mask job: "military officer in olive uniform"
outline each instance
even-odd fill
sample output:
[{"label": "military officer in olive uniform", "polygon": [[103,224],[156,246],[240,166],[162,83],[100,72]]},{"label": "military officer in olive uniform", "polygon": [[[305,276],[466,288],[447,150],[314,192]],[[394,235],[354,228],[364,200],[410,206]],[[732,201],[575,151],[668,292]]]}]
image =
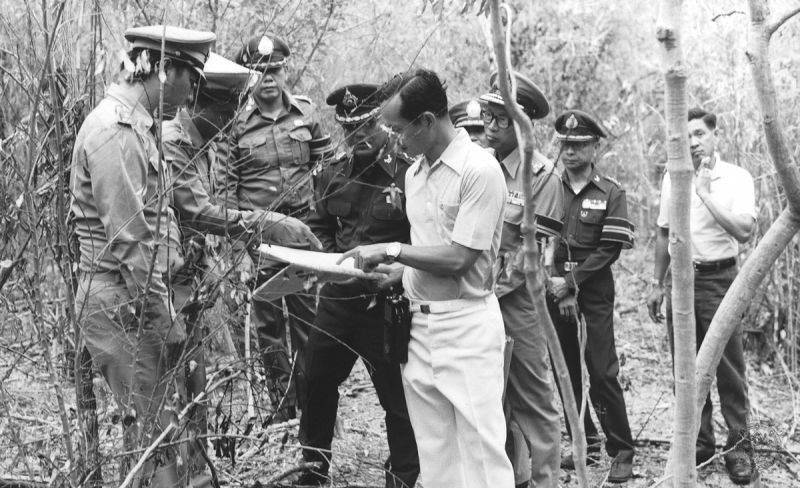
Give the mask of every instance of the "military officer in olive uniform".
[{"label": "military officer in olive uniform", "polygon": [[[215,183],[220,200],[230,208],[242,210],[269,210],[305,220],[312,205],[312,171],[317,158],[328,150],[329,137],[322,134],[314,106],[307,98],[291,95],[286,86],[286,65],[290,52],[288,45],[275,35],[263,35],[249,40],[236,57],[237,62],[262,74],[235,120],[217,171]],[[252,317],[262,351],[269,392],[276,412],[276,421],[295,417],[295,407],[303,396],[296,391],[294,382],[290,386],[290,378],[296,378],[296,384],[301,390],[304,373],[301,359],[309,328],[314,319],[315,297],[309,294],[285,296],[286,314],[297,364],[293,365],[287,346],[283,304],[281,300],[267,301],[253,300]],[[263,283],[280,270],[272,262],[264,262],[255,251],[250,256],[258,271],[256,282]],[[294,247],[304,247],[301,242]]]},{"label": "military officer in olive uniform", "polygon": [[486,148],[487,144],[483,120],[481,118],[481,104],[476,100],[473,99],[460,102],[452,106],[449,110],[449,116],[455,128],[464,128],[469,135],[472,141]]},{"label": "military officer in olive uniform", "polygon": [[[168,374],[174,367],[186,336],[184,324],[172,306],[169,293],[170,275],[182,265],[177,224],[169,206],[170,194],[160,195],[167,170],[159,156],[157,141],[157,112],[168,115],[190,102],[215,36],[211,33],[166,26],[148,26],[128,29],[124,36],[132,45],[123,64],[123,82],[109,86],[104,98],[85,120],[77,136],[72,159],[70,188],[72,197],[70,210],[80,247],[79,282],[76,300],[83,339],[97,368],[101,371],[120,407],[126,452],[149,445],[173,419],[173,377]],[[134,478],[134,486],[172,487],[187,484],[178,473],[177,453],[171,447],[156,452]],[[162,86],[158,75],[161,67],[167,78]],[[160,92],[163,88],[163,105],[159,107]],[[123,474],[131,467],[123,463]]]},{"label": "military officer in olive uniform", "polygon": [[[173,207],[177,215],[181,231],[184,266],[176,274],[172,288],[174,306],[184,316],[187,327],[189,354],[187,358],[187,395],[189,401],[206,389],[204,343],[206,335],[199,322],[203,309],[212,305],[216,280],[208,279],[205,234],[226,235],[253,241],[294,242],[305,240],[318,242],[306,225],[294,217],[262,210],[244,211],[224,208],[216,204],[210,196],[210,174],[217,153],[215,139],[234,116],[253,72],[214,53],[210,53],[194,104],[178,112],[176,118],[165,123],[162,131],[164,156],[170,170]],[[188,463],[193,473],[201,472],[206,462],[196,449],[202,449],[202,441],[191,441],[188,445]],[[188,427],[192,435],[205,434],[207,429],[204,401],[196,410]]]},{"label": "military officer in olive uniform", "polygon": [[[338,387],[348,376],[357,358],[361,357],[367,368],[384,411],[390,454],[387,464],[386,487],[414,487],[419,471],[417,449],[407,410],[398,363],[389,362],[383,355],[385,298],[390,285],[400,288],[401,266],[380,284],[358,280],[342,283],[328,283],[321,288],[317,317],[306,347],[306,371],[308,386],[308,401],[301,418],[301,442],[310,449],[303,450],[305,460],[322,462],[323,468],[305,473],[298,484],[322,485],[325,481],[330,461],[330,452],[339,398]],[[410,164],[396,153],[388,137],[376,121],[381,101],[378,85],[356,84],[339,88],[328,96],[327,103],[336,107],[336,119],[343,127],[349,152],[328,167],[319,177],[316,212],[309,220],[309,225],[319,238],[327,252],[345,252],[363,244],[409,241],[409,223],[405,214],[405,174]]]},{"label": "military officer in olive uniform", "polygon": [[[601,174],[596,168],[598,140],[606,136],[605,132],[593,117],[579,110],[570,110],[558,117],[555,126],[561,144],[560,157],[564,170],[562,177],[564,196],[565,220],[555,258],[555,274],[550,281],[550,313],[559,336],[576,399],[580,404],[582,397],[577,318],[581,313],[585,318],[587,330],[585,358],[590,383],[589,396],[606,437],[606,450],[613,460],[608,480],[612,482],[625,482],[632,476],[633,442],[621,386],[617,378],[619,367],[613,330],[614,284],[611,264],[617,260],[622,250],[633,246],[633,226],[628,218],[625,192],[615,180]],[[600,448],[599,434],[588,413],[584,422],[589,451],[588,463],[595,464]],[[572,467],[571,456],[562,465]]]},{"label": "military officer in olive uniform", "polygon": [[[496,81],[496,72],[490,79],[491,91],[479,97],[483,107],[481,114],[489,147],[493,149],[503,171],[508,191],[505,206],[503,227],[497,264],[498,274],[495,293],[498,297],[507,336],[513,339],[510,367],[504,402],[509,434],[506,446],[515,474],[515,483],[518,487],[527,488],[530,482],[537,487],[557,487],[560,470],[560,415],[555,403],[555,392],[549,366],[545,325],[539,322],[525,279],[523,238],[521,228],[524,211],[524,182],[520,151],[515,130]],[[532,167],[537,230],[536,237],[541,242],[560,237],[564,212],[561,180],[552,163],[535,150]],[[533,120],[545,118],[550,111],[549,103],[540,89],[527,77],[516,72],[517,103],[528,117]],[[541,245],[542,254],[553,247]]]}]

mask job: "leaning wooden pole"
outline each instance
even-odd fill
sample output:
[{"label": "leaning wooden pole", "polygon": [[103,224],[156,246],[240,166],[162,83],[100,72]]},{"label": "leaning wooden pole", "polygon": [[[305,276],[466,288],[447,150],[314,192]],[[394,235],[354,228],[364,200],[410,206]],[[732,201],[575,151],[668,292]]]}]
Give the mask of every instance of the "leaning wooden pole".
[{"label": "leaning wooden pole", "polygon": [[674,357],[675,413],[673,425],[673,454],[667,469],[673,473],[673,487],[694,487],[696,483],[695,452],[696,431],[694,427],[695,409],[695,373],[696,341],[694,307],[694,276],[692,266],[692,253],[690,219],[691,194],[694,169],[689,151],[686,86],[687,75],[681,41],[682,9],[682,0],[662,0],[657,28],[657,37],[663,49],[666,95],[667,149],[669,178],[671,183],[669,214],[669,238],[672,269],[672,321],[674,333]]},{"label": "leaning wooden pole", "polygon": [[[525,267],[526,285],[532,299],[537,316],[538,323],[542,324],[547,340],[549,352],[554,365],[555,375],[560,387],[567,417],[572,433],[572,448],[579,485],[583,488],[589,487],[586,463],[586,441],[583,423],[580,418],[569,374],[556,331],[548,312],[545,295],[544,276],[539,257],[539,252],[535,236],[536,230],[532,164],[534,145],[533,124],[516,103],[508,103],[504,106],[514,121],[523,169],[525,204],[522,228],[525,250]],[[508,42],[504,35],[499,0],[492,0],[489,13],[493,44],[496,56],[498,69],[498,83],[504,100],[516,100],[515,88],[512,83]],[[506,6],[508,27],[510,31],[511,19],[510,11]]]},{"label": "leaning wooden pole", "polygon": [[[769,41],[776,30],[788,20],[800,12],[800,8],[796,7],[774,17],[770,15],[766,0],[748,0],[752,33],[747,55],[750,62],[761,113],[766,145],[788,203],[787,207],[772,225],[744,264],[716,312],[697,356],[696,376],[697,380],[696,405],[702,406],[710,390],[711,385],[725,348],[732,335],[742,323],[745,311],[757,289],[770,269],[800,229],[800,178],[796,162],[787,144],[778,108],[777,92],[774,85],[769,60]],[[699,408],[696,417],[696,426],[699,431]]]}]

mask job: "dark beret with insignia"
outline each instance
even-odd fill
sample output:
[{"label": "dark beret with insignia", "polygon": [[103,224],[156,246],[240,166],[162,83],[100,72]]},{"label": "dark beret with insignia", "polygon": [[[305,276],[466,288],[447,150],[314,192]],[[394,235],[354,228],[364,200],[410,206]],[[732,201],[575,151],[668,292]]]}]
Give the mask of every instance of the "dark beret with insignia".
[{"label": "dark beret with insignia", "polygon": [[595,140],[606,137],[606,133],[598,121],[588,113],[578,110],[569,110],[558,117],[555,123],[555,127],[557,134],[557,138],[563,141],[584,141]]},{"label": "dark beret with insignia", "polygon": [[126,30],[124,36],[131,44],[132,48],[142,48],[161,52],[163,40],[163,51],[165,56],[188,63],[202,74],[202,70],[209,54],[211,46],[216,39],[216,35],[212,32],[192,30],[173,26],[155,25],[151,26],[133,27]]},{"label": "dark beret with insignia", "polygon": [[291,53],[287,44],[280,38],[272,34],[268,33],[262,36],[257,36],[250,39],[240,50],[235,58],[236,62],[251,69],[263,72],[269,69],[274,69],[284,67]]},{"label": "dark beret with insignia", "polygon": [[247,89],[252,78],[259,76],[258,72],[249,69],[212,52],[209,57],[203,70],[205,77],[200,86],[201,93],[220,102],[229,102],[238,101]]},{"label": "dark beret with insignia", "polygon": [[[525,76],[518,73],[514,73],[517,84],[517,102],[531,119],[541,119],[548,115],[550,111],[549,103],[543,93],[535,83]],[[497,79],[498,73],[494,72],[490,78],[491,91],[480,96],[480,100],[487,103],[491,103],[503,106],[505,105],[502,97]]]},{"label": "dark beret with insignia", "polygon": [[483,127],[484,125],[481,116],[481,108],[480,103],[476,100],[466,100],[452,106],[449,111],[449,115],[452,122],[456,128],[467,127]]},{"label": "dark beret with insignia", "polygon": [[326,99],[326,103],[331,106],[335,106],[335,118],[341,125],[355,125],[365,121],[374,116],[379,112],[381,103],[384,98],[380,86],[375,84],[351,84],[339,88],[330,93]]}]

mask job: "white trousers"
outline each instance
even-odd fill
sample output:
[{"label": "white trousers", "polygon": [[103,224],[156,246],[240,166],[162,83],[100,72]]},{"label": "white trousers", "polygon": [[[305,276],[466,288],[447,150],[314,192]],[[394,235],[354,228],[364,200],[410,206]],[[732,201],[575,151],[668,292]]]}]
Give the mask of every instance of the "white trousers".
[{"label": "white trousers", "polygon": [[514,488],[514,477],[512,467],[505,451],[506,427],[502,405],[504,329],[497,298],[493,294],[461,310],[452,312],[426,314],[419,312],[413,314],[408,361],[403,368],[403,383],[410,417],[418,446],[422,482],[426,488]]}]

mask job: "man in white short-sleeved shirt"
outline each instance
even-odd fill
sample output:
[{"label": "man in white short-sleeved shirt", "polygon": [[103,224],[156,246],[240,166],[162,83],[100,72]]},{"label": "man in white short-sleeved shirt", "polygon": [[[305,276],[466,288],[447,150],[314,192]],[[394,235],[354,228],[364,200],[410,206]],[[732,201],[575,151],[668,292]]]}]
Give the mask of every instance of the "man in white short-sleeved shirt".
[{"label": "man in white short-sleeved shirt", "polygon": [[[745,169],[722,161],[716,151],[716,115],[697,108],[690,110],[688,122],[690,150],[696,173],[692,188],[690,216],[691,240],[694,264],[695,312],[698,350],[720,303],[736,275],[739,244],[747,242],[753,232],[756,216],[753,178]],[[730,478],[737,483],[749,483],[755,471],[747,427],[749,406],[742,341],[741,324],[727,344],[717,371],[717,379],[721,410],[728,428],[728,436],[725,449],[733,449],[724,456]],[[669,263],[669,209],[670,181],[668,173],[663,178],[655,255],[654,288],[647,301],[651,320],[661,322],[660,308],[663,298],[667,295],[667,323],[671,348],[673,344],[669,280],[665,284]],[[697,441],[696,462],[700,464],[712,457],[715,451],[715,443],[712,420],[712,405],[709,397],[703,407],[700,430]]]},{"label": "man in white short-sleeved shirt", "polygon": [[505,452],[506,430],[502,406],[504,327],[494,288],[493,266],[500,244],[506,188],[503,172],[492,156],[471,140],[465,130],[454,128],[448,116],[446,91],[436,74],[424,69],[392,79],[385,87],[391,97],[383,107],[381,117],[387,129],[399,135],[399,148],[411,156],[423,156],[406,173],[406,209],[411,228],[411,245],[395,243],[362,246],[344,254],[344,258],[352,256],[360,269],[373,270],[377,264],[398,262],[404,265],[403,284],[411,303],[412,320],[408,359],[402,370],[404,390],[419,452],[421,475],[427,488],[513,488],[513,470]]}]

